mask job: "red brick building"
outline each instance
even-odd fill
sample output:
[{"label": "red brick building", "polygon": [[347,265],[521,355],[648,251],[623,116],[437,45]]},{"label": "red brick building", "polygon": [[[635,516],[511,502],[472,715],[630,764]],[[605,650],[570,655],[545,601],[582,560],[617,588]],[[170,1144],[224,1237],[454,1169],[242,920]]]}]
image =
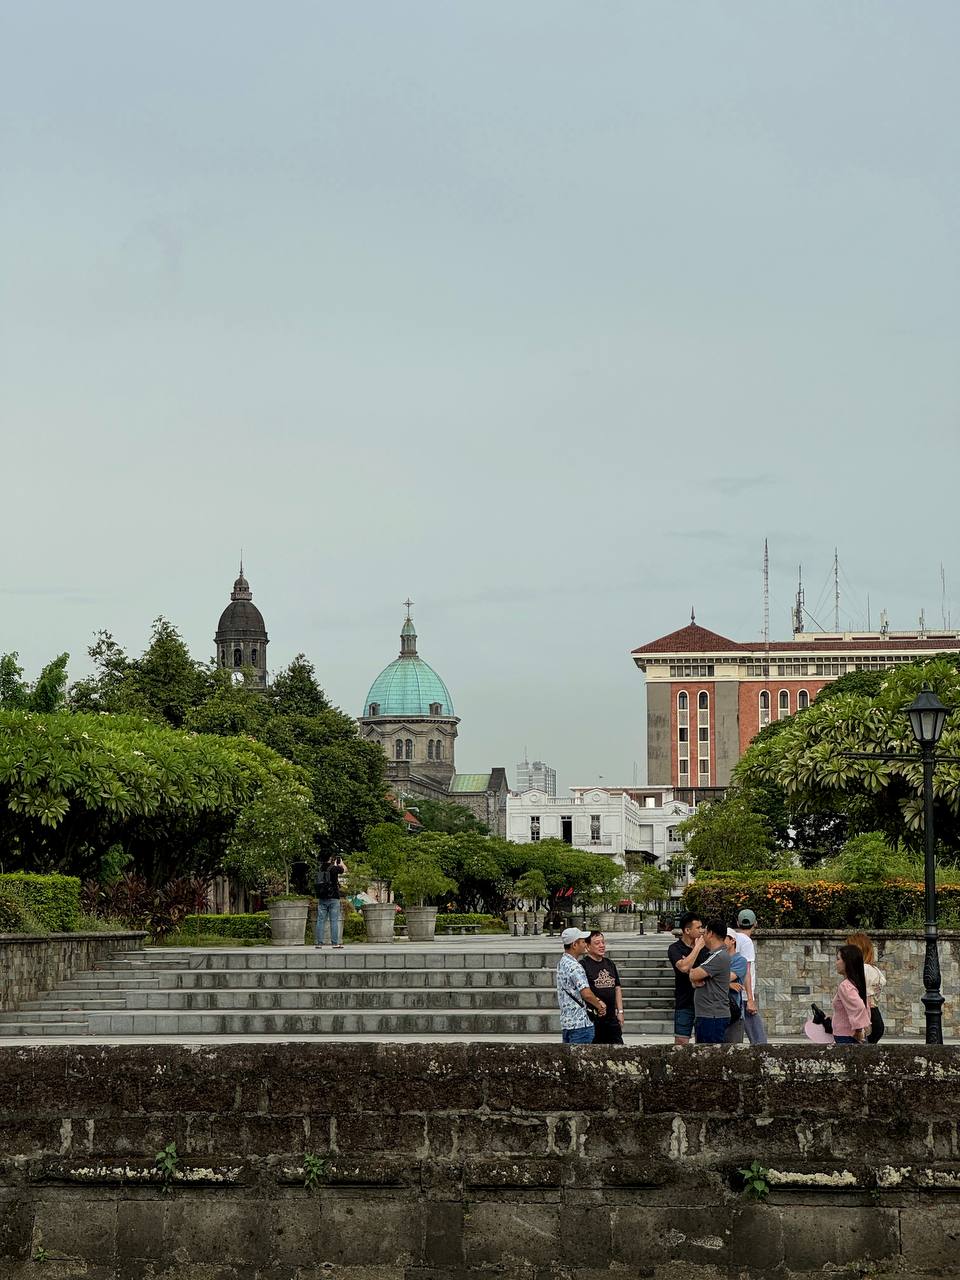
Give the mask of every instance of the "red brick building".
[{"label": "red brick building", "polygon": [[883,669],[941,652],[960,653],[960,631],[841,633],[798,633],[789,641],[738,643],[698,625],[691,614],[691,624],[631,651],[632,657],[647,679],[647,778],[650,785],[670,784],[676,788],[696,790],[729,785],[732,769],[753,737],[764,724],[806,708],[823,686],[848,671]]}]

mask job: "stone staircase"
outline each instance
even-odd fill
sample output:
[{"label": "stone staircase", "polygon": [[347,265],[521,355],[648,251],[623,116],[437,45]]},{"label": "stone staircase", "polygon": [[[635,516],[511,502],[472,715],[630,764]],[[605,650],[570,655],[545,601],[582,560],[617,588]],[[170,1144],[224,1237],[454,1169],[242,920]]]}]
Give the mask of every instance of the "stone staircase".
[{"label": "stone staircase", "polygon": [[[79,1037],[266,1035],[276,1036],[501,1035],[559,1034],[553,972],[562,950],[555,940],[496,938],[424,945],[352,946],[340,951],[307,948],[149,949],[113,957],[97,968],[74,976],[39,998],[0,1016],[0,1037]],[[616,940],[607,952],[619,967],[624,988],[625,1032],[635,1034],[671,1034],[673,980],[666,954],[669,934]]]}]

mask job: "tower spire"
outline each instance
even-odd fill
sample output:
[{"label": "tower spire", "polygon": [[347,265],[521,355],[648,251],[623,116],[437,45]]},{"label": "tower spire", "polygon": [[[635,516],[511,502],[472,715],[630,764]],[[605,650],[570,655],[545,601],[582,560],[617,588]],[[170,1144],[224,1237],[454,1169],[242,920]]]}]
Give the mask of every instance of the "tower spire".
[{"label": "tower spire", "polygon": [[695,617],[695,610],[694,606],[691,606],[690,621],[691,625],[694,625],[696,620]]},{"label": "tower spire", "polygon": [[401,631],[401,638],[400,657],[417,657],[417,651],[416,643],[417,636],[410,612],[413,603],[409,598],[404,602],[407,612]]}]

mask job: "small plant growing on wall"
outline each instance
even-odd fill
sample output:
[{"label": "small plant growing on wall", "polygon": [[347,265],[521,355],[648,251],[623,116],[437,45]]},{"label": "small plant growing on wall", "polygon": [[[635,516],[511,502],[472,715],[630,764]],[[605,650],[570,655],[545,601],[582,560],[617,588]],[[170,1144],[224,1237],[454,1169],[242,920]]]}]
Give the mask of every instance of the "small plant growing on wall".
[{"label": "small plant growing on wall", "polygon": [[180,1158],[178,1154],[175,1142],[171,1141],[156,1154],[155,1161],[155,1167],[160,1176],[163,1193],[167,1192],[180,1164]]},{"label": "small plant growing on wall", "polygon": [[743,1181],[743,1193],[749,1198],[762,1202],[768,1195],[770,1188],[768,1177],[768,1171],[760,1162],[755,1160],[748,1167],[739,1169],[738,1172]]},{"label": "small plant growing on wall", "polygon": [[328,1165],[326,1160],[312,1153],[308,1153],[304,1157],[303,1165],[304,1169],[304,1187],[311,1192],[317,1191],[326,1178]]}]

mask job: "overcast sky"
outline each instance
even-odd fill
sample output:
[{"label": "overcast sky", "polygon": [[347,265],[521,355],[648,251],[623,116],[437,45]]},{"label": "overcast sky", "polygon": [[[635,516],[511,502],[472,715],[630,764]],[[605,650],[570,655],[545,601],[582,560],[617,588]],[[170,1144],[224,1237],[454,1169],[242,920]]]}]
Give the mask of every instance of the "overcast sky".
[{"label": "overcast sky", "polygon": [[786,637],[798,563],[803,562],[808,606],[832,626],[831,558],[840,547],[843,625],[860,627],[886,607],[893,627],[940,624],[942,559],[954,625],[960,623],[957,489],[960,472],[960,77],[960,6],[945,2],[530,0],[230,3],[2,2],[0,41],[0,395],[3,471],[0,651],[18,650],[31,677],[51,655],[68,648],[74,679],[89,669],[85,649],[100,626],[138,653],[158,613],[174,621],[197,657],[208,658],[240,554],[269,630],[272,669],[305,650],[331,698],[356,715],[373,678],[396,654],[405,596],[412,595],[422,655],[445,678],[462,721],[456,762],[464,772],[544,757],[568,784],[644,778],[643,682],[628,652],[689,619],[743,641],[760,635],[762,539],[770,537],[772,636]]}]

